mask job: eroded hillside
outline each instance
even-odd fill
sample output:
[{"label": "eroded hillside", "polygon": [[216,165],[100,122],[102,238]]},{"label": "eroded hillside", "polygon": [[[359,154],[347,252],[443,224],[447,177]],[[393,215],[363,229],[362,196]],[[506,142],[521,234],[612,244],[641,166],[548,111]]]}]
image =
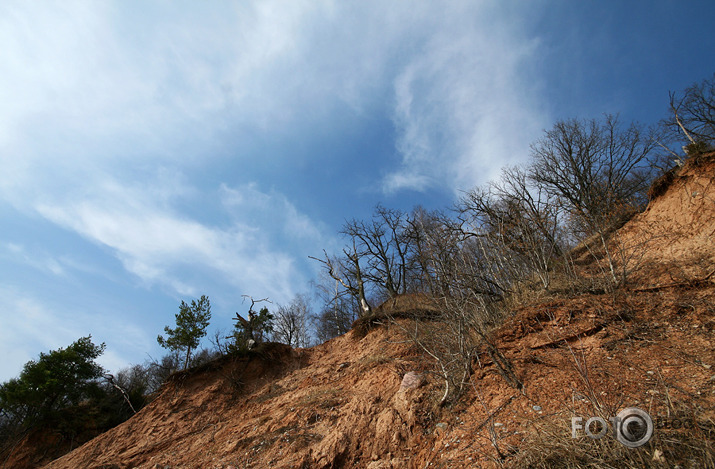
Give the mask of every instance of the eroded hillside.
[{"label": "eroded hillside", "polygon": [[[474,358],[468,391],[454,407],[437,407],[442,383],[431,371],[433,363],[405,338],[399,327],[378,326],[363,336],[354,331],[311,349],[296,350],[269,344],[247,358],[225,358],[201,369],[176,375],[160,392],[159,396],[133,418],[45,467],[50,468],[300,468],[360,467],[371,468],[479,467],[551,467],[568,460],[574,468],[594,464],[615,468],[627,456],[627,466],[704,467],[712,463],[715,414],[715,355],[712,338],[715,325],[715,252],[711,240],[715,233],[715,200],[711,182],[715,169],[712,155],[675,173],[644,213],[635,217],[618,232],[623,246],[640,246],[632,283],[614,293],[544,296],[517,310],[491,337],[508,360],[524,388],[509,386],[485,349]],[[609,436],[599,440],[571,437],[573,416],[608,418],[629,405],[644,409],[659,422],[689,421],[687,428],[656,428],[653,439],[644,447],[630,450]],[[403,306],[400,317],[416,305]]]}]

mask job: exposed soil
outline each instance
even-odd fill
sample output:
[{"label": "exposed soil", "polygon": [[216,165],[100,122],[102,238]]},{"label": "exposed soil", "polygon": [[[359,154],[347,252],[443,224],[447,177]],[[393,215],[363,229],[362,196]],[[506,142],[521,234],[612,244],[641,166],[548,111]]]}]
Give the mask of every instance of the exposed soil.
[{"label": "exposed soil", "polygon": [[709,153],[690,160],[672,176],[670,184],[664,194],[652,200],[645,211],[635,216],[615,237],[628,253],[623,256],[629,263],[629,269],[634,271],[632,280],[641,287],[669,284],[688,284],[709,279],[715,272],[715,180],[715,153]]}]

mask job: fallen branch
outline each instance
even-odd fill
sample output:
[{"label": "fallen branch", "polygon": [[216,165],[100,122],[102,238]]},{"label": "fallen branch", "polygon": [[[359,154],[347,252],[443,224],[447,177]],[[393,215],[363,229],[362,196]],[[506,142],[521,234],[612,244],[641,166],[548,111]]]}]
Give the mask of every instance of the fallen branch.
[{"label": "fallen branch", "polygon": [[631,291],[639,292],[656,291],[667,288],[684,287],[691,287],[698,286],[703,283],[709,280],[715,273],[715,269],[709,273],[702,278],[698,278],[688,281],[681,282],[677,282],[666,284],[647,287],[643,287],[634,289]]},{"label": "fallen branch", "polygon": [[564,343],[567,344],[573,342],[585,336],[586,337],[593,335],[601,331],[609,322],[601,322],[589,328],[570,335],[565,337],[560,337],[556,339],[551,339],[547,342],[542,344],[536,345],[529,347],[533,350],[545,348],[560,348]]},{"label": "fallen branch", "polygon": [[489,421],[505,408],[508,404],[512,402],[516,397],[516,396],[511,395],[508,400],[503,403],[488,415],[484,421],[472,432],[475,433],[482,429],[486,425],[490,422]]}]

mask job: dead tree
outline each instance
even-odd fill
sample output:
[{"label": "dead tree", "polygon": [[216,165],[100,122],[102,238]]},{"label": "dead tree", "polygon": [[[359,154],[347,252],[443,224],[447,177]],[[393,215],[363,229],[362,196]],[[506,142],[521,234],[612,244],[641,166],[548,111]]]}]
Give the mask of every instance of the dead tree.
[{"label": "dead tree", "polygon": [[105,380],[113,387],[119,391],[125,401],[129,406],[133,414],[137,413],[132,403],[126,390],[115,382],[115,378],[112,374],[106,373],[104,376]]},{"label": "dead tree", "polygon": [[244,318],[236,311],[236,317],[232,319],[237,320],[236,329],[240,330],[241,340],[245,341],[245,345],[249,350],[256,344],[263,341],[263,335],[262,324],[259,324],[260,318],[260,313],[255,312],[254,307],[257,303],[266,302],[270,302],[268,298],[256,300],[251,295],[242,295],[243,298],[252,300],[247,314],[249,319]]},{"label": "dead tree", "polygon": [[309,335],[306,322],[309,315],[307,299],[302,295],[296,295],[288,305],[283,305],[279,306],[274,316],[272,336],[273,340],[284,343],[292,347],[306,347],[310,341]]},{"label": "dead tree", "polygon": [[459,215],[464,221],[470,233],[490,245],[489,250],[495,254],[500,253],[501,263],[512,264],[512,269],[522,273],[520,280],[535,274],[539,279],[543,288],[548,290],[551,280],[552,272],[559,259],[563,257],[565,248],[558,201],[541,187],[535,187],[529,183],[527,172],[517,167],[503,169],[501,179],[482,188],[476,188],[466,193],[458,205]]},{"label": "dead tree", "polygon": [[671,135],[682,141],[681,134],[687,141],[686,152],[705,151],[712,147],[715,140],[715,74],[713,77],[694,84],[685,89],[682,95],[674,93],[669,93],[670,100],[669,107],[671,116],[661,122]]},{"label": "dead tree", "polygon": [[325,267],[329,276],[338,282],[345,290],[349,294],[356,298],[360,305],[360,317],[368,316],[372,314],[372,308],[366,297],[365,281],[363,275],[360,263],[360,255],[358,251],[354,239],[352,249],[344,248],[343,251],[347,265],[331,257],[324,250],[325,259],[321,259],[311,256],[308,257],[322,263]]},{"label": "dead tree", "polygon": [[364,280],[384,291],[391,298],[406,292],[408,280],[408,258],[411,238],[407,236],[409,225],[407,215],[399,210],[388,209],[378,204],[370,221],[353,220],[346,222],[341,232],[351,240],[354,255],[364,259],[365,267],[360,274]]}]

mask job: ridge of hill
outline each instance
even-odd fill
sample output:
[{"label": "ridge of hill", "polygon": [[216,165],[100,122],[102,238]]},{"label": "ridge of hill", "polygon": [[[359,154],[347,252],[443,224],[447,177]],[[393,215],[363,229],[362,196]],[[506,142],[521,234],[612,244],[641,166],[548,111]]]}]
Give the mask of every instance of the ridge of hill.
[{"label": "ridge of hill", "polygon": [[[276,344],[265,344],[245,357],[226,357],[201,368],[176,374],[161,390],[154,401],[129,420],[49,464],[45,468],[301,468],[550,467],[570,461],[572,467],[600,466],[705,467],[713,463],[715,428],[715,350],[712,339],[715,326],[715,245],[710,241],[715,234],[715,153],[691,160],[665,178],[647,209],[630,220],[617,233],[618,245],[632,254],[638,267],[628,288],[611,293],[545,297],[519,309],[493,333],[493,340],[511,364],[523,387],[520,391],[507,384],[487,351],[476,354],[468,393],[451,409],[437,406],[442,382],[430,372],[430,361],[406,340],[400,329],[389,324],[347,334],[309,349],[294,349]],[[572,417],[610,417],[629,405],[644,409],[658,422],[691,422],[689,428],[658,427],[651,442],[642,448],[630,449],[611,439],[571,438]],[[419,306],[420,297],[415,296],[382,306],[398,314]],[[428,300],[422,310],[433,310]]]}]

